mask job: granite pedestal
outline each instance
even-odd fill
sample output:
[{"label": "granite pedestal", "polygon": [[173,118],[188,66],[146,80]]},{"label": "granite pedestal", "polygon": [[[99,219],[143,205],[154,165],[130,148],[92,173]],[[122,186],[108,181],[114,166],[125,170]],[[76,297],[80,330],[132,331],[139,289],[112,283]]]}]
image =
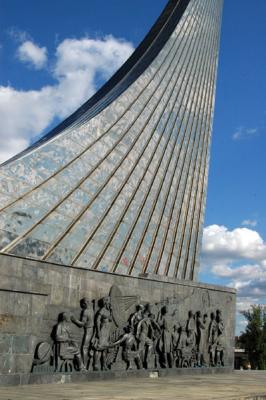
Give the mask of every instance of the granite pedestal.
[{"label": "granite pedestal", "polygon": [[[184,326],[188,324],[189,314],[192,310],[194,316],[199,311],[209,317],[217,311],[221,310],[224,329],[223,341],[224,345],[224,365],[216,368],[220,372],[233,368],[234,350],[234,340],[235,290],[228,288],[186,281],[176,281],[172,279],[153,276],[130,277],[88,270],[26,259],[9,255],[0,255],[0,384],[16,384],[34,381],[33,377],[29,378],[33,365],[36,349],[39,343],[50,343],[53,348],[52,332],[57,323],[57,316],[64,312],[69,312],[78,322],[80,317],[80,300],[85,297],[96,302],[110,295],[113,309],[113,315],[116,319],[114,326],[117,335],[117,328],[122,335],[121,330],[136,310],[136,305],[148,305],[149,311],[151,315],[158,313],[166,305],[174,322]],[[84,335],[83,328],[71,322],[74,341],[81,347]],[[111,370],[106,372],[106,376],[112,372],[125,370],[127,365],[114,361]],[[33,373],[38,376],[45,375],[45,369],[37,368]],[[142,374],[141,370],[134,364],[135,373]],[[158,361],[157,367],[152,369],[163,371]],[[209,318],[207,330],[210,330],[211,322]],[[92,372],[92,363],[87,373]],[[83,374],[74,370],[74,374]],[[183,368],[185,369],[189,373],[190,368]],[[143,375],[148,374],[144,369]],[[105,374],[104,370],[98,373]],[[154,319],[158,321],[157,314]],[[177,370],[176,365],[172,368]],[[211,373],[213,368],[208,369]]]}]

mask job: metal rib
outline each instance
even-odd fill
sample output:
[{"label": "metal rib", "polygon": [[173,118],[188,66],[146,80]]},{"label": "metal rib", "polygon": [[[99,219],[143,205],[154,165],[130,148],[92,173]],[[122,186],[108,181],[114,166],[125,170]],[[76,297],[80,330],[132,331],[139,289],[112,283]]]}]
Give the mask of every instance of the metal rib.
[{"label": "metal rib", "polygon": [[[126,135],[135,122],[139,117],[149,102],[160,85],[161,81],[156,86],[154,90],[148,99],[143,105],[142,109],[134,121],[121,137],[115,144],[107,153],[104,158],[100,160],[92,170],[83,178],[78,183],[65,197],[61,200],[43,217],[33,225],[22,235],[10,243],[4,248],[0,251],[5,252],[10,251],[13,247],[26,237],[36,226],[44,221],[51,212],[55,211],[57,207],[61,205],[75,190],[79,188],[82,183],[88,178],[111,153],[115,148],[122,140]],[[61,241],[62,239],[80,217],[83,213],[83,212],[78,215],[69,228],[60,238]],[[176,51],[173,55],[168,67],[165,73],[166,74],[170,67],[175,55],[179,48],[179,44]],[[76,157],[70,164],[75,161],[91,147],[92,145],[85,150]],[[107,182],[105,183],[96,194],[93,199],[93,202],[98,195],[103,189]],[[161,65],[151,79],[148,84],[149,84],[154,77],[159,71],[163,64],[163,61]],[[89,208],[92,203],[92,200],[86,207],[85,211]],[[143,93],[148,85],[141,91],[141,95]],[[48,255],[44,254],[46,255],[42,259],[46,259]],[[117,168],[117,170],[122,163],[123,159]],[[125,159],[128,153],[124,155],[124,159]],[[159,100],[154,108],[154,110],[159,102]],[[167,54],[167,57],[170,53],[170,50]],[[133,105],[131,104],[127,110]],[[97,139],[93,145],[99,140]],[[52,247],[56,247],[57,243]],[[110,129],[104,134],[107,134]],[[49,249],[49,255],[51,251]],[[115,125],[113,123],[112,127]],[[111,174],[110,178],[113,176]],[[60,169],[63,170],[64,168]]]},{"label": "metal rib", "polygon": [[[177,167],[180,167],[179,163],[178,165],[181,148],[184,149],[184,144],[183,144],[187,134],[187,130],[191,117],[191,112],[190,110],[185,126],[182,140],[180,144],[178,154],[173,171],[172,176],[169,183],[167,192],[165,197],[163,206],[162,206],[159,220],[157,224],[157,227],[153,235],[152,241],[150,247],[149,245],[149,250],[148,254],[145,258],[145,263],[144,263],[142,272],[145,273],[147,269],[157,236],[159,230],[161,226],[161,222],[164,214],[165,208],[166,203],[171,189],[172,183],[176,173]],[[193,129],[193,124],[192,122],[189,136],[187,142],[186,152],[183,158],[183,163],[184,165],[187,153],[189,147],[190,139]],[[203,65],[202,61],[204,57],[202,52],[202,57],[196,60]],[[195,97],[196,95],[196,90],[192,96]],[[155,210],[155,207],[152,211],[152,215]],[[204,22],[202,22],[202,30],[203,28]],[[178,185],[176,185],[176,190],[178,190]],[[193,100],[190,105],[193,106]],[[180,129],[181,131],[182,125],[181,123]],[[184,119],[185,114],[184,112],[183,117]],[[208,39],[206,37],[205,41]],[[196,65],[196,70],[198,69]],[[157,273],[157,271],[154,272]]]}]

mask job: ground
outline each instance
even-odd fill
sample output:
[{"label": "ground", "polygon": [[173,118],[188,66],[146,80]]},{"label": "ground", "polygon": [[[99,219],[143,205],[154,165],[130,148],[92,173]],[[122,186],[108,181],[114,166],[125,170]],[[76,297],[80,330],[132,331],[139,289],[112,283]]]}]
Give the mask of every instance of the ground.
[{"label": "ground", "polygon": [[0,399],[3,400],[158,400],[162,400],[195,399],[199,400],[220,399],[240,400],[247,399],[259,400],[266,399],[266,372],[262,371],[237,371],[231,374],[208,375],[194,376],[183,376],[156,378],[134,378],[125,380],[111,380],[92,382],[77,384],[55,384],[0,387]]}]

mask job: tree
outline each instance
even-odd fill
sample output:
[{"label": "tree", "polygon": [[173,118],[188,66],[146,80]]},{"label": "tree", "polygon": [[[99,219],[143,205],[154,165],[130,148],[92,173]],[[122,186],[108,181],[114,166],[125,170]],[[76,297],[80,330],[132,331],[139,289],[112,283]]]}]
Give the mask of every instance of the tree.
[{"label": "tree", "polygon": [[266,369],[266,307],[258,305],[253,305],[250,310],[241,312],[247,321],[246,331],[240,335],[239,340],[242,345],[246,351],[251,365],[251,369]]}]

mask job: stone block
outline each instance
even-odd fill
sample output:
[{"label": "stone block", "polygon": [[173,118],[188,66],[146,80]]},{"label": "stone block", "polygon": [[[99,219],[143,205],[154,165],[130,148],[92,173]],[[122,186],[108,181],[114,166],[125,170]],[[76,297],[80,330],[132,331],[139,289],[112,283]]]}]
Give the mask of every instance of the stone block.
[{"label": "stone block", "polygon": [[[21,378],[20,374],[16,374],[4,375],[0,373],[0,385],[4,385],[4,386],[8,385],[12,385],[13,386],[21,384]],[[28,383],[28,379],[24,382],[27,383]],[[1,372],[1,368],[0,366],[0,370]]]},{"label": "stone block", "polygon": [[51,291],[51,302],[58,305],[60,304],[64,304],[65,299],[66,300],[64,296],[64,287],[58,285],[58,282],[59,284],[60,280],[55,280],[56,285],[53,285]]},{"label": "stone block", "polygon": [[13,336],[8,334],[0,333],[0,354],[6,353],[10,353],[12,348],[12,346]]},{"label": "stone block", "polygon": [[0,354],[0,374],[10,374],[15,372],[15,358],[14,354],[7,353],[5,354]]},{"label": "stone block", "polygon": [[15,319],[14,315],[11,314],[13,313],[1,313],[0,316],[0,331],[3,333],[15,333],[15,328],[14,319]]},{"label": "stone block", "polygon": [[32,365],[33,359],[33,355],[31,354],[16,354],[14,358],[14,372],[17,373],[23,374],[24,373],[30,373]]},{"label": "stone block", "polygon": [[32,316],[38,317],[42,317],[44,315],[46,306],[47,306],[48,300],[48,296],[45,296],[35,295],[33,296],[32,297],[32,302],[31,306],[32,306],[31,310]]},{"label": "stone block", "polygon": [[30,351],[30,336],[26,336],[22,335],[23,336],[13,336],[13,340],[12,351],[14,353],[29,353]]},{"label": "stone block", "polygon": [[0,314],[0,332],[3,333],[10,333],[15,334],[19,333],[24,334],[29,333],[30,328],[31,318],[28,321],[28,319],[24,317],[20,317],[16,315],[12,314],[12,311],[11,313],[5,314]]},{"label": "stone block", "polygon": [[25,316],[25,317],[31,314],[31,310],[32,294],[12,292],[14,293],[10,293],[10,297],[12,309],[12,313],[15,315],[20,316]]},{"label": "stone block", "polygon": [[[10,292],[4,291],[0,291],[0,314],[8,314],[12,312],[11,301],[11,296]],[[0,321],[0,327],[1,325],[1,319]]]}]

